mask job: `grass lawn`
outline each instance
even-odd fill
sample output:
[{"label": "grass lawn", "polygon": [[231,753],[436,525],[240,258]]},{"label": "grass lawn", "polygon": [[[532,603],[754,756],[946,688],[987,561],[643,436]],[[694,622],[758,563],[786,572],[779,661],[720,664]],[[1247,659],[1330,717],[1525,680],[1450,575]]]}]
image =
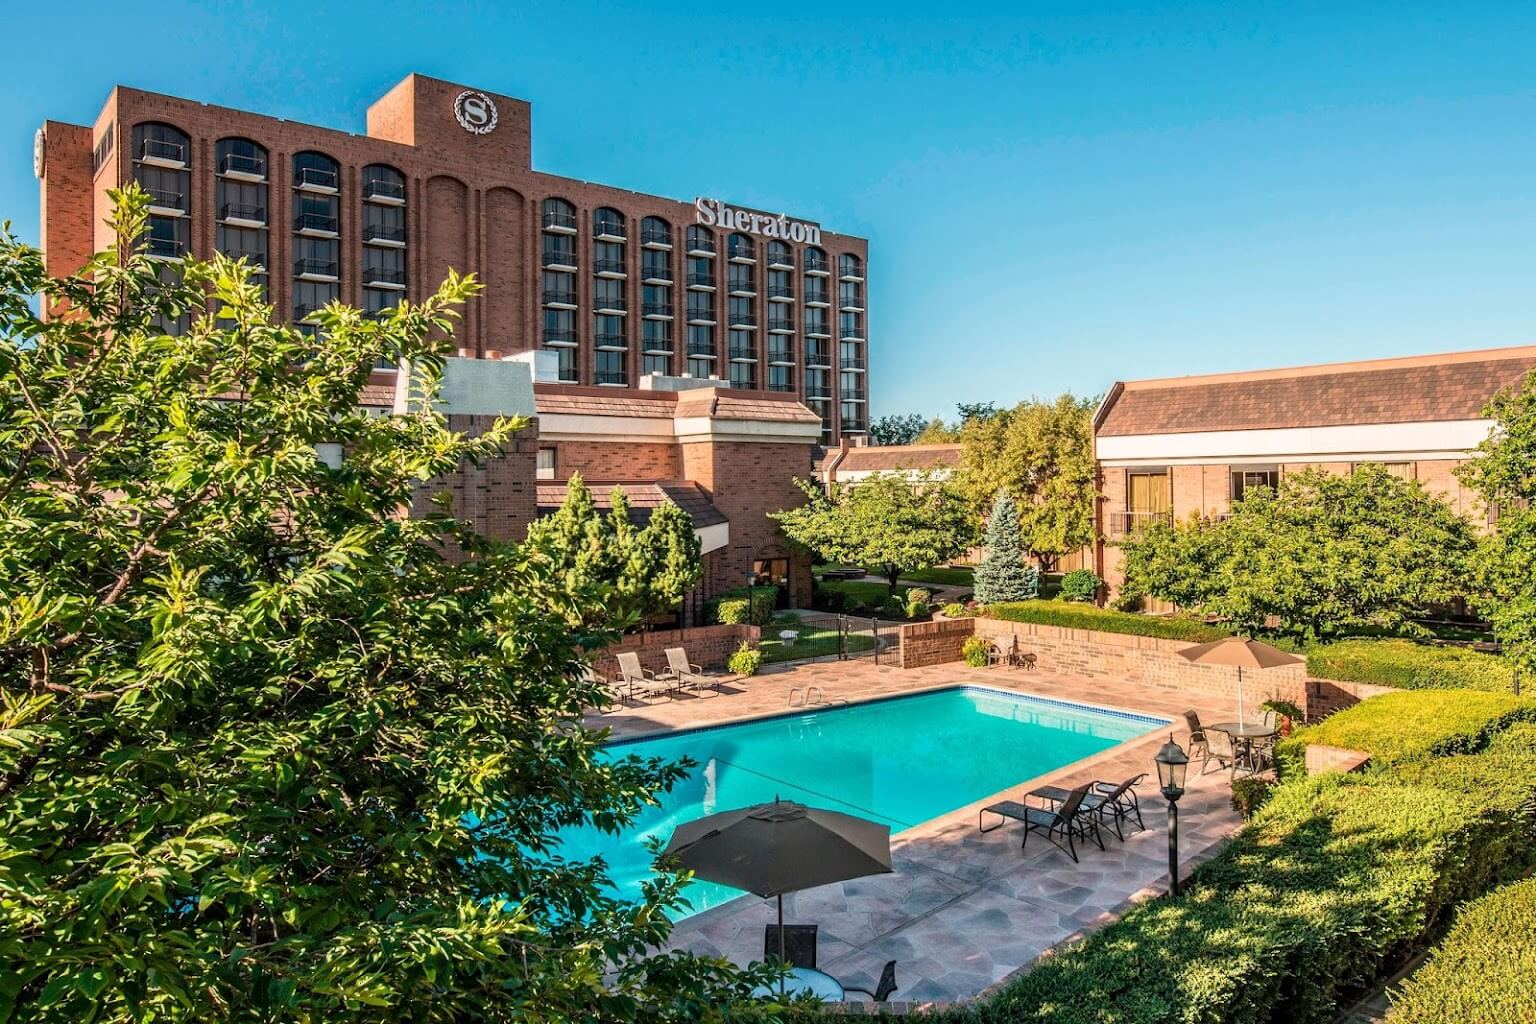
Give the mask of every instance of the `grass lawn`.
[{"label": "grass lawn", "polygon": [[[837,654],[838,642],[836,629],[804,625],[793,615],[778,615],[770,626],[764,628],[760,646],[763,663],[773,663]],[[853,652],[867,651],[874,647],[874,638],[866,635],[849,635],[847,648]],[[800,635],[795,643],[786,646],[778,637],[778,632],[794,628]]]},{"label": "grass lawn", "polygon": [[[943,586],[960,586],[970,588],[973,584],[973,569],[969,567],[936,567],[906,572],[902,574],[902,580]],[[883,578],[880,570],[866,567],[872,577],[879,579]]]},{"label": "grass lawn", "polygon": [[[873,580],[821,580],[820,587],[827,592],[836,592],[844,594],[848,602],[860,604],[869,607],[878,607],[884,603],[890,592],[884,582]],[[898,586],[894,592],[899,599],[904,601],[907,588]]]}]

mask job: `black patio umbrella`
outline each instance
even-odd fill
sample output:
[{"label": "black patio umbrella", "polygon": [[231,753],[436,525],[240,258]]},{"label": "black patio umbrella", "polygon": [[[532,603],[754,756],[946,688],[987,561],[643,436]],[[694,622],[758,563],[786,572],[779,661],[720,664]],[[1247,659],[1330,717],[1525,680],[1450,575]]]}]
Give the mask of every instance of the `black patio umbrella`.
[{"label": "black patio umbrella", "polygon": [[888,826],[841,813],[777,799],[771,803],[721,812],[678,826],[664,851],[703,879],[743,889],[762,897],[777,897],[781,962],[784,958],[783,894],[859,877],[892,872]]}]

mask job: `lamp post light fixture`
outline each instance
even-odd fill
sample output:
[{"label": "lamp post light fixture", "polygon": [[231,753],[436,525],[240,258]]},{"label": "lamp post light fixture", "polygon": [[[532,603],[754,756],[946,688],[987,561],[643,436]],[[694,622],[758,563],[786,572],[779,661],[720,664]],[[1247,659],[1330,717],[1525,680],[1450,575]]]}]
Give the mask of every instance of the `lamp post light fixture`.
[{"label": "lamp post light fixture", "polygon": [[1185,792],[1184,783],[1189,760],[1184,750],[1175,743],[1171,734],[1169,740],[1154,757],[1161,791],[1168,802],[1169,824],[1169,859],[1170,893],[1175,896],[1179,895],[1177,802]]}]

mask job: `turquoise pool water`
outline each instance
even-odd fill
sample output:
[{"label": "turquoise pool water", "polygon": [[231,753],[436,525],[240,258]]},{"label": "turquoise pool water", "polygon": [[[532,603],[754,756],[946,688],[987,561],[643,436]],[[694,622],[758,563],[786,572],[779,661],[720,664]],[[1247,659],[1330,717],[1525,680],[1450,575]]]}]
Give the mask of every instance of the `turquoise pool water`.
[{"label": "turquoise pool water", "polygon": [[[621,836],[592,829],[575,830],[563,837],[566,857],[604,856],[621,895],[638,895],[640,882],[651,874],[651,857],[642,842],[654,835],[664,844],[678,824],[707,814],[781,798],[853,814],[888,824],[894,833],[1167,724],[1167,719],[1109,711],[978,687],[962,687],[609,744],[606,756],[689,757],[697,763],[690,776]],[[737,889],[696,881],[686,889],[694,913],[741,895]]]}]

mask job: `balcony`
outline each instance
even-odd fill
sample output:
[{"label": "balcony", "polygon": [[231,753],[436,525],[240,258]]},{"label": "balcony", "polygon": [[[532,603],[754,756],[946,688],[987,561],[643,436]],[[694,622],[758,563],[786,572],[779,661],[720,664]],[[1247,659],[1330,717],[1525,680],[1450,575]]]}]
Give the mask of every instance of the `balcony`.
[{"label": "balcony", "polygon": [[574,329],[552,328],[546,328],[543,332],[543,344],[552,347],[575,347],[578,341],[577,333]]},{"label": "balcony", "polygon": [[840,328],[839,336],[840,340],[852,342],[863,342],[865,339],[862,327],[853,326]]},{"label": "balcony", "polygon": [[328,215],[309,213],[301,213],[294,218],[294,229],[298,234],[313,237],[336,238],[339,234],[339,218],[333,215]]},{"label": "balcony", "polygon": [[768,391],[786,393],[793,393],[795,389],[792,381],[784,382],[769,381]]},{"label": "balcony", "polygon": [[295,304],[293,311],[293,319],[296,321],[302,321],[313,317],[324,309],[324,305],[308,304],[301,304]]},{"label": "balcony", "polygon": [[605,218],[593,220],[593,236],[595,240],[620,242],[625,241],[627,237],[625,223]]},{"label": "balcony", "polygon": [[624,371],[599,370],[594,373],[594,382],[600,386],[627,386],[627,376]]},{"label": "balcony", "polygon": [[839,311],[857,312],[861,312],[865,311],[865,304],[862,296],[845,296],[840,299],[839,306]]},{"label": "balcony", "polygon": [[542,253],[541,263],[544,268],[574,272],[578,267],[576,254],[572,251],[554,250],[547,250]]},{"label": "balcony", "polygon": [[594,335],[594,344],[596,348],[603,350],[622,350],[627,348],[627,340],[623,332],[599,332]]},{"label": "balcony", "polygon": [[294,276],[302,280],[328,282],[336,282],[339,278],[339,267],[337,261],[308,258],[301,258],[294,261]]},{"label": "balcony", "polygon": [[828,276],[830,272],[828,261],[823,257],[807,254],[804,263],[804,271],[807,275],[822,276]]},{"label": "balcony", "polygon": [[146,254],[152,258],[167,260],[181,259],[186,253],[186,246],[181,240],[150,236],[145,240]]},{"label": "balcony", "polygon": [[670,268],[665,266],[652,266],[644,267],[642,271],[642,280],[647,283],[660,284],[670,284],[674,278]]},{"label": "balcony", "polygon": [[807,306],[818,307],[830,307],[829,297],[827,292],[818,290],[807,290],[804,301]]},{"label": "balcony", "polygon": [[672,244],[670,232],[660,229],[642,229],[642,246],[649,248],[668,250],[672,249]]},{"label": "balcony", "polygon": [[830,368],[831,364],[831,358],[829,352],[824,348],[807,345],[806,350],[806,363],[807,367]]},{"label": "balcony", "polygon": [[299,168],[295,176],[294,185],[296,189],[324,194],[335,194],[338,190],[338,174],[332,170],[310,167]]},{"label": "balcony", "polygon": [[778,346],[770,345],[767,351],[768,359],[769,363],[793,365],[794,359],[792,348],[788,346]]},{"label": "balcony", "polygon": [[542,301],[544,305],[549,306],[576,308],[578,302],[577,293],[569,290],[553,289],[545,289],[542,294]]},{"label": "balcony", "polygon": [[403,206],[405,202],[405,183],[376,178],[366,181],[363,186],[363,197],[365,201],[384,205]]},{"label": "balcony", "polygon": [[792,271],[794,267],[793,255],[786,252],[782,254],[770,256],[768,261],[768,265],[771,269]]},{"label": "balcony", "polygon": [[715,255],[717,250],[714,240],[710,238],[695,238],[688,242],[688,254],[692,256],[711,257]]},{"label": "balcony", "polygon": [[221,206],[219,218],[225,224],[236,227],[260,228],[266,225],[267,219],[267,212],[264,207],[256,205],[228,203]]},{"label": "balcony", "polygon": [[843,356],[838,363],[841,370],[857,371],[862,372],[866,370],[866,361],[864,357],[860,356]]},{"label": "balcony", "polygon": [[859,419],[843,419],[840,423],[841,432],[845,434],[861,434],[865,433],[867,428],[865,422]]},{"label": "balcony", "polygon": [[406,271],[402,268],[371,267],[365,266],[362,273],[362,283],[366,286],[377,287],[398,290],[404,290],[406,285]]},{"label": "balcony", "polygon": [[728,249],[728,259],[733,262],[746,263],[756,263],[755,248],[749,243],[731,242]]},{"label": "balcony", "polygon": [[668,339],[655,339],[642,341],[642,350],[645,355],[664,356],[673,356],[672,342]]},{"label": "balcony", "polygon": [[674,315],[674,307],[669,303],[645,302],[642,307],[642,312],[645,317],[671,320]]},{"label": "balcony", "polygon": [[846,265],[840,268],[839,277],[839,281],[850,282],[863,282],[865,279],[863,271],[861,266],[856,266]]},{"label": "balcony", "polygon": [[757,288],[753,282],[746,280],[733,280],[729,282],[728,289],[730,295],[750,297],[757,295]]},{"label": "balcony", "polygon": [[808,323],[805,329],[805,333],[807,337],[828,339],[832,336],[826,324],[818,323]]},{"label": "balcony", "polygon": [[266,253],[258,250],[234,249],[222,249],[223,254],[230,259],[236,261],[243,259],[252,267],[254,273],[264,273],[266,264]]},{"label": "balcony", "polygon": [[768,288],[768,297],[770,301],[793,301],[794,297],[794,291],[792,287],[787,285],[770,285]]},{"label": "balcony", "polygon": [[810,400],[817,400],[821,401],[830,400],[831,396],[830,388],[823,386],[819,386],[807,385],[804,390],[805,397]]},{"label": "balcony", "polygon": [[757,356],[755,347],[750,346],[733,345],[729,347],[729,359],[734,362],[756,362]]},{"label": "balcony", "polygon": [[688,287],[692,289],[703,290],[714,290],[716,286],[716,278],[713,274],[690,273],[687,279]]},{"label": "balcony", "polygon": [[542,221],[543,229],[549,231],[574,234],[578,228],[576,214],[556,211],[544,211]]},{"label": "balcony", "polygon": [[787,333],[792,334],[794,331],[794,322],[792,318],[788,317],[780,317],[770,316],[767,323],[769,331],[780,333]]},{"label": "balcony", "polygon": [[399,248],[404,247],[406,243],[406,229],[403,225],[369,224],[364,226],[363,237],[364,243],[377,246]]},{"label": "balcony", "polygon": [[621,278],[626,276],[625,264],[623,260],[600,259],[594,261],[593,269],[596,277]]},{"label": "balcony", "polygon": [[266,180],[267,174],[266,162],[263,158],[232,153],[225,156],[219,163],[219,174],[225,177],[241,180],[257,182]]},{"label": "balcony", "polygon": [[142,143],[139,156],[141,163],[164,167],[181,169],[187,166],[184,147],[180,144],[146,137]]},{"label": "balcony", "polygon": [[598,312],[624,313],[627,309],[627,302],[625,297],[621,295],[607,295],[594,297],[594,309]]},{"label": "balcony", "polygon": [[1107,524],[1108,535],[1112,537],[1122,537],[1132,535],[1152,525],[1161,524],[1171,525],[1173,520],[1172,510],[1158,511],[1144,511],[1128,510],[1126,511],[1112,511],[1107,514]]},{"label": "balcony", "polygon": [[687,315],[688,323],[702,325],[713,325],[717,323],[716,312],[712,309],[697,309],[689,308]]},{"label": "balcony", "polygon": [[756,328],[758,322],[754,313],[730,313],[728,323],[732,327]]},{"label": "balcony", "polygon": [[687,348],[687,355],[692,358],[704,358],[713,359],[715,355],[715,350],[713,344],[706,344],[690,342]]}]

